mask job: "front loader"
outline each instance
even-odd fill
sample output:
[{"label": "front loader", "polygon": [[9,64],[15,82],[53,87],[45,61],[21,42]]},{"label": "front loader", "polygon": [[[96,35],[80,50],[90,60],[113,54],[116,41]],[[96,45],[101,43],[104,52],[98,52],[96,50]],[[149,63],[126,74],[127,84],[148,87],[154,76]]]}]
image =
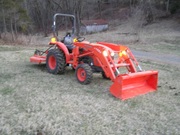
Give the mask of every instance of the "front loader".
[{"label": "front loader", "polygon": [[[114,96],[123,100],[135,97],[136,96],[148,93],[157,90],[158,76],[158,71],[151,70],[149,71],[143,71],[132,53],[129,48],[123,45],[116,44],[104,42],[100,42],[92,43],[85,41],[85,38],[81,37],[75,37],[76,28],[75,19],[73,15],[58,13],[54,15],[53,28],[54,36],[49,43],[50,47],[46,51],[42,51],[36,50],[34,55],[29,59],[33,63],[38,63],[36,64],[46,63],[46,66],[49,73],[56,74],[62,74],[66,71],[66,66],[71,66],[75,71],[75,75],[79,83],[84,84],[90,84],[93,78],[93,73],[101,73],[103,78],[108,78],[114,83],[110,87],[110,93]],[[73,19],[73,26],[72,33],[67,33],[65,37],[60,41],[55,33],[56,33],[56,20],[57,16],[62,16],[69,17]],[[127,72],[122,74],[119,69],[123,68],[121,67],[126,67]]]}]

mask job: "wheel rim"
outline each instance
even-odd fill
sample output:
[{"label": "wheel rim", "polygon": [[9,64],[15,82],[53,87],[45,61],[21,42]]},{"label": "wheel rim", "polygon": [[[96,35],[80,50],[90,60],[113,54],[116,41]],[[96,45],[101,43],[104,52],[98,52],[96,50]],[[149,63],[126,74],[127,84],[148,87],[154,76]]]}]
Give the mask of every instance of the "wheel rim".
[{"label": "wheel rim", "polygon": [[53,55],[49,57],[48,66],[49,64],[50,69],[55,69],[56,65],[56,60],[54,56]]},{"label": "wheel rim", "polygon": [[82,82],[85,81],[86,77],[86,73],[84,69],[83,68],[79,68],[77,72],[77,74],[78,80]]}]

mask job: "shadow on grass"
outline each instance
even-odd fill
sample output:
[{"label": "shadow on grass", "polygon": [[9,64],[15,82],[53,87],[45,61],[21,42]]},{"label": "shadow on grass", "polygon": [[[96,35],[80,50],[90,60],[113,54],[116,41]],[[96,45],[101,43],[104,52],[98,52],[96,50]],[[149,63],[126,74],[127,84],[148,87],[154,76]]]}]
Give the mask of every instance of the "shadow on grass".
[{"label": "shadow on grass", "polygon": [[27,67],[30,68],[35,69],[41,71],[46,72],[46,64],[28,64]]},{"label": "shadow on grass", "polygon": [[[107,79],[103,79],[102,75],[99,73],[94,73],[93,75],[93,79],[91,83],[87,85],[83,85],[78,82],[76,78],[75,71],[70,67],[66,67],[65,73],[61,75],[60,74],[56,75],[49,74],[46,68],[46,65],[44,64],[39,64],[41,65],[35,64],[27,64],[27,71],[32,72],[30,73],[37,74],[35,73],[40,72],[47,75],[43,76],[46,77],[53,78],[57,81],[53,82],[57,85],[64,85],[64,87],[69,87],[70,90],[67,90],[66,88],[66,92],[73,94],[82,94],[81,92],[85,93],[85,95],[90,95],[97,98],[102,99],[106,98],[104,99],[112,98],[116,100],[116,98],[115,98],[110,94],[109,89],[112,84],[112,81]],[[60,84],[57,84],[59,80],[62,80],[58,83]],[[117,100],[119,100],[118,98]],[[67,84],[64,84],[65,83]],[[67,85],[68,84],[70,85]]]}]

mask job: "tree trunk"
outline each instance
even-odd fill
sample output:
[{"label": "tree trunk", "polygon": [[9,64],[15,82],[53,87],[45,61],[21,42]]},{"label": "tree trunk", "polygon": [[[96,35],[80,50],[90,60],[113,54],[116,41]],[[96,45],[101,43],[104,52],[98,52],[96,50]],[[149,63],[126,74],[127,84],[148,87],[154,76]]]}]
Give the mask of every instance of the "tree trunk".
[{"label": "tree trunk", "polygon": [[13,21],[11,17],[10,21],[11,31],[12,39],[13,43],[15,41],[15,37],[13,27]]},{"label": "tree trunk", "polygon": [[3,29],[4,33],[7,33],[7,29],[5,16],[4,9],[2,9],[2,12],[3,16],[2,14],[3,18]]},{"label": "tree trunk", "polygon": [[77,27],[76,32],[77,36],[79,36],[80,32],[80,15],[78,11],[77,10],[76,17],[76,26],[77,24],[76,29]]},{"label": "tree trunk", "polygon": [[170,12],[169,11],[169,4],[170,0],[167,0],[166,5],[166,13]]},{"label": "tree trunk", "polygon": [[81,17],[80,19],[81,15],[82,5],[82,0],[79,0],[75,2],[74,5],[75,9],[74,7],[74,14],[76,18],[76,33],[75,33],[78,37],[80,33],[80,29]]},{"label": "tree trunk", "polygon": [[18,33],[17,30],[17,25],[16,16],[14,12],[14,25],[15,37],[17,38]]},{"label": "tree trunk", "polygon": [[102,18],[102,10],[101,3],[102,5],[101,1],[98,0],[98,10],[100,18]]},{"label": "tree trunk", "polygon": [[130,12],[132,9],[132,0],[130,0],[129,7],[130,5]]}]

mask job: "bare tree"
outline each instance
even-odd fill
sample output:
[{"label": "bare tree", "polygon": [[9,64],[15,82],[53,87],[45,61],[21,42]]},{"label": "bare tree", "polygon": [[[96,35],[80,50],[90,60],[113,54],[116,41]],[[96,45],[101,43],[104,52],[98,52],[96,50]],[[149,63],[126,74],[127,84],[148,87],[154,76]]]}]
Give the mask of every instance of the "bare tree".
[{"label": "bare tree", "polygon": [[167,0],[166,5],[166,11],[168,14],[169,10],[169,6],[170,0]]},{"label": "bare tree", "polygon": [[22,26],[21,27],[21,22],[24,22],[25,23],[27,19],[28,18],[25,10],[24,9],[22,3],[23,5],[23,0],[1,0],[0,2],[0,6],[2,13],[1,11],[0,15],[2,19],[2,23],[0,20],[0,24],[1,22],[3,27],[2,29],[3,33],[5,33],[10,32],[12,36],[12,41],[16,41],[15,40],[18,35],[18,29],[21,30]]}]

